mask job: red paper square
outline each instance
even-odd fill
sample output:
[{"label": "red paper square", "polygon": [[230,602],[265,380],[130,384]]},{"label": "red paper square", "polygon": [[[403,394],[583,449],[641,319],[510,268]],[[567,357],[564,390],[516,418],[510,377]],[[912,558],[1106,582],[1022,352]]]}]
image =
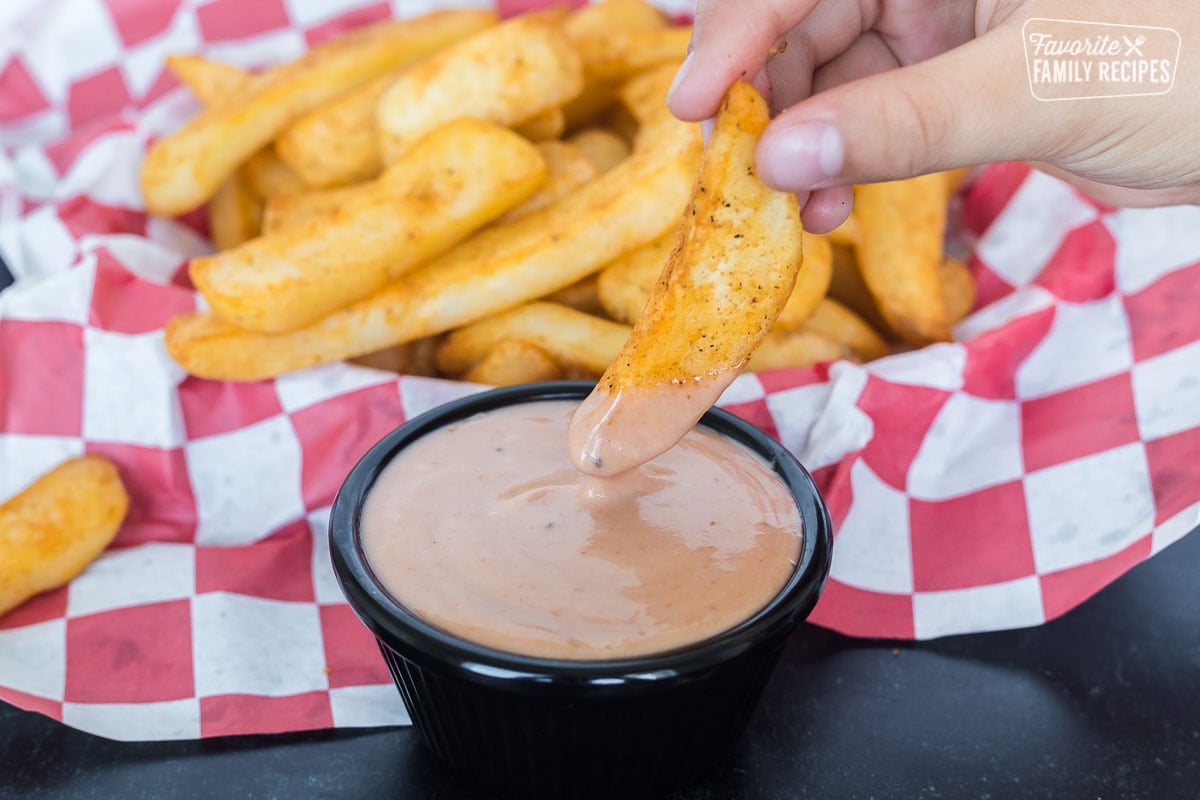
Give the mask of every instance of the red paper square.
[{"label": "red paper square", "polygon": [[167,30],[180,4],[180,0],[155,0],[139,2],[117,2],[106,0],[110,16],[125,47],[129,48]]},{"label": "red paper square", "polygon": [[283,0],[257,0],[250,4],[243,0],[215,0],[196,9],[196,15],[203,38],[208,42],[232,39],[243,39],[288,26],[290,22]]},{"label": "red paper square", "polygon": [[557,0],[551,4],[544,0],[496,0],[496,7],[499,15],[503,18],[514,16],[530,11],[539,11],[551,6],[557,6],[577,8],[587,4],[588,0]]},{"label": "red paper square", "polygon": [[1052,306],[1011,321],[1001,327],[976,337],[965,344],[967,356],[964,371],[963,391],[976,397],[1005,400],[1016,398],[1015,377],[1020,365],[1042,341],[1051,329],[1055,314]]},{"label": "red paper square", "polygon": [[5,687],[0,687],[0,699],[25,710],[39,713],[57,720],[62,721],[62,703],[36,695],[29,694]]},{"label": "red paper square", "polygon": [[21,57],[14,56],[0,73],[0,122],[12,122],[29,116],[49,108],[50,104],[43,94]]},{"label": "red paper square", "polygon": [[1156,505],[1155,524],[1161,524],[1200,499],[1200,428],[1195,428],[1147,442],[1145,448]]},{"label": "red paper square", "polygon": [[280,414],[283,410],[273,380],[250,383],[211,381],[189,376],[179,386],[178,393],[185,429],[190,440],[236,430]]},{"label": "red paper square", "polygon": [[36,595],[7,613],[0,616],[0,630],[22,627],[61,618],[66,614],[68,598],[67,587],[62,587]]},{"label": "red paper square", "polygon": [[396,383],[389,382],[366,388],[330,399],[291,413],[292,422],[302,449],[301,491],[306,507],[311,510],[330,504],[346,475],[358,460],[372,445],[405,418]]},{"label": "red paper square", "polygon": [[1150,556],[1152,537],[1147,535],[1121,551],[1104,559],[1040,576],[1044,613],[1047,621],[1063,614],[1093,595],[1134,566]]},{"label": "red paper square", "polygon": [[1076,304],[1101,299],[1110,295],[1115,289],[1115,241],[1106,225],[1098,219],[1068,233],[1034,282],[1042,286],[1059,298]]},{"label": "red paper square", "polygon": [[949,392],[929,387],[889,382],[871,374],[858,400],[857,406],[873,419],[874,435],[862,451],[862,457],[877,475],[892,487],[904,491],[906,484],[908,470],[931,424],[949,397]]},{"label": "red paper square", "polygon": [[747,402],[722,405],[723,409],[740,417],[761,429],[774,439],[779,439],[779,434],[767,405],[765,397]]},{"label": "red paper square", "polygon": [[932,502],[909,499],[914,591],[942,591],[1002,582],[1032,575],[1036,572],[1025,508],[1024,490],[1021,482],[1015,481],[950,499]]},{"label": "red paper square", "polygon": [[913,603],[911,594],[889,594],[860,589],[830,578],[826,583],[822,596],[809,618],[810,622],[836,630],[846,635],[873,638],[883,637],[912,639],[915,634],[913,618]]},{"label": "red paper square", "polygon": [[778,370],[769,370],[757,373],[756,377],[768,395],[778,391],[789,390],[809,385],[821,383],[828,381],[828,364],[824,363],[805,368]]},{"label": "red paper square", "polygon": [[307,521],[301,520],[281,528],[270,536],[251,545],[223,547],[200,547],[196,549],[196,593],[223,591],[282,601],[312,602],[314,598],[312,571],[312,535]]},{"label": "red paper square", "polygon": [[65,700],[69,702],[98,703],[131,703],[167,701],[191,697],[194,693],[190,609],[190,601],[185,599],[117,609],[67,620],[66,653],[67,658]]},{"label": "red paper square", "polygon": [[89,323],[94,327],[113,332],[132,334],[147,333],[164,327],[168,320],[174,316],[195,311],[195,302],[193,293],[143,280],[129,271],[104,247],[96,250],[97,266],[89,318]]},{"label": "red paper square", "polygon": [[982,234],[1002,213],[1031,172],[1031,167],[1017,161],[990,166],[975,183],[966,189],[964,195],[963,224],[968,230],[977,235]]},{"label": "red paper square", "polygon": [[1026,470],[1032,471],[1096,453],[1136,441],[1139,437],[1130,373],[1121,373],[1111,377],[1044,397],[1023,401],[1021,405],[1022,444]]},{"label": "red paper square", "polygon": [[84,361],[82,330],[78,325],[60,322],[0,320],[0,432],[76,436],[81,435]]},{"label": "red paper square", "polygon": [[139,98],[139,107],[143,108],[181,84],[168,69],[163,68],[147,90]]},{"label": "red paper square", "polygon": [[143,237],[146,231],[147,215],[142,211],[99,203],[84,194],[57,203],[56,212],[73,237],[79,239],[86,235],[119,234],[132,234]]},{"label": "red paper square", "polygon": [[267,697],[252,695],[219,695],[200,698],[201,737],[290,732],[328,728],[333,727],[333,720],[327,692],[316,691],[279,697]]},{"label": "red paper square", "polygon": [[856,456],[849,456],[838,463],[821,468],[812,472],[813,477],[828,507],[835,536],[849,511],[853,498],[853,489],[851,477],[851,470],[854,464],[858,460]]},{"label": "red paper square", "polygon": [[988,305],[1009,295],[1015,291],[1015,287],[992,269],[976,255],[971,258],[970,267],[976,281],[976,298],[975,307],[979,308]]},{"label": "red paper square", "polygon": [[1200,263],[1169,273],[1141,291],[1125,298],[1124,303],[1129,320],[1135,361],[1140,361],[1165,353],[1200,339]]},{"label": "red paper square", "polygon": [[320,615],[330,688],[387,683],[391,683],[391,679],[374,637],[354,614],[347,604],[320,606]]},{"label": "red paper square", "polygon": [[72,129],[78,129],[91,121],[114,115],[130,103],[130,97],[124,76],[118,66],[114,65],[94,75],[74,83],[70,86],[67,108]]},{"label": "red paper square", "polygon": [[309,47],[313,47],[338,35],[347,31],[389,18],[392,14],[388,2],[380,2],[375,4],[354,9],[311,28],[305,32],[305,38]]},{"label": "red paper square", "polygon": [[87,442],[87,453],[104,455],[116,464],[130,499],[130,509],[114,542],[115,546],[127,546],[149,542],[167,542],[192,543],[197,523],[197,509],[183,448],[164,449],[106,442]]}]

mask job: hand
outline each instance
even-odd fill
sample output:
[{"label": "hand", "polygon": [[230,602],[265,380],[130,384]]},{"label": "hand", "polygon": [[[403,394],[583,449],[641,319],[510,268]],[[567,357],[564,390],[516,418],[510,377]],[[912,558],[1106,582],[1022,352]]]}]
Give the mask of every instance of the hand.
[{"label": "hand", "polygon": [[[739,78],[752,79],[779,113],[759,141],[756,164],[764,183],[799,194],[806,228],[822,233],[842,223],[852,208],[852,184],[906,178],[939,170],[1011,160],[1027,161],[1069,181],[1100,200],[1117,205],[1151,206],[1200,201],[1200,4],[1155,0],[1136,4],[1104,0],[699,0],[691,49],[668,100],[673,114],[691,122],[712,117],[728,87]],[[1183,39],[1173,87],[1166,95],[1042,102],[1032,95],[1027,72],[1021,25],[1032,17],[1172,27]]]}]

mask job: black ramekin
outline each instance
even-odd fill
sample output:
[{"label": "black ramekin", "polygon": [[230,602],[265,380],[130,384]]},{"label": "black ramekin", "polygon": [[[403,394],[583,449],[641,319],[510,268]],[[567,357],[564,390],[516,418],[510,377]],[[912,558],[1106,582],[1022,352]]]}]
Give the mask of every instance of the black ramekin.
[{"label": "black ramekin", "polygon": [[776,440],[739,418],[717,409],[706,414],[700,423],[743,444],[764,457],[793,492],[804,523],[803,549],[796,569],[778,595],[758,613],[713,638],[660,654],[609,661],[573,661],[514,655],[457,638],[423,621],[384,591],[363,555],[359,527],[363,503],[382,468],[408,444],[432,431],[475,414],[505,406],[543,400],[582,400],[592,387],[586,382],[556,382],[521,386],[485,392],[447,403],[400,426],[375,445],[353,469],[335,499],[329,525],[334,570],[352,608],[375,636],[416,728],[433,751],[455,771],[489,791],[514,798],[650,798],[693,778],[716,761],[742,731],[760,697],[784,643],[814,606],[829,570],[831,527],[828,511],[809,474]]}]

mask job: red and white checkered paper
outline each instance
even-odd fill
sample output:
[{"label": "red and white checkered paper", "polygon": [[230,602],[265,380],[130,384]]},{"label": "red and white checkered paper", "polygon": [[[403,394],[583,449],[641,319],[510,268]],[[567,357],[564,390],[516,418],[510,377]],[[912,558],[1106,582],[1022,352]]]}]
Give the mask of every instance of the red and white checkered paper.
[{"label": "red and white checkered paper", "polygon": [[[0,501],[70,455],[96,451],[116,461],[133,497],[130,515],[112,547],[77,580],[0,618],[0,698],[82,729],[119,739],[163,739],[406,722],[406,715],[373,643],[341,599],[324,542],[328,507],[347,470],[372,443],[409,416],[477,388],[337,364],[250,385],[190,379],[166,357],[160,329],[170,316],[196,307],[182,270],[189,256],[209,249],[197,214],[177,221],[147,218],[136,186],[145,141],[180,124],[197,106],[162,67],[167,53],[196,52],[251,67],[289,58],[347,26],[430,11],[440,0],[75,0],[67,6],[20,0],[0,7],[0,252],[18,278],[0,297]],[[1200,207],[1123,211],[1100,206],[1051,178],[1014,164],[992,167],[965,194],[962,211],[983,306],[959,327],[961,342],[890,357],[862,367],[847,363],[741,378],[721,403],[775,434],[814,471],[827,496],[838,532],[831,581],[812,619],[849,635],[916,638],[1034,625],[1063,613],[1200,523]],[[539,4],[503,2],[505,12]]]}]

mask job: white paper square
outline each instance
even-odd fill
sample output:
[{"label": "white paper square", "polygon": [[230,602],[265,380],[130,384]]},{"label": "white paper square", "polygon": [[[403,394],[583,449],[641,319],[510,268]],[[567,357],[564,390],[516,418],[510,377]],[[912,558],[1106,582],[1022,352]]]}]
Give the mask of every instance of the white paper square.
[{"label": "white paper square", "polygon": [[62,200],[84,194],[96,202],[140,210],[144,206],[140,185],[140,169],[145,147],[133,130],[122,130],[103,135],[88,145],[73,162],[63,180],[56,186],[55,197]]},{"label": "white paper square", "polygon": [[196,543],[200,545],[222,545],[247,544],[262,539],[284,523],[303,517],[305,510],[300,491],[301,451],[297,437],[287,417],[278,416],[231,432],[189,442],[184,448],[197,506],[198,520]]},{"label": "white paper square", "polygon": [[18,691],[60,702],[65,695],[66,622],[60,618],[46,622],[0,631],[0,685]]},{"label": "white paper square", "polygon": [[863,461],[859,460],[851,468],[853,503],[834,540],[831,577],[850,586],[879,592],[906,593],[913,591],[913,575],[911,551],[909,506],[907,497],[881,481]]},{"label": "white paper square", "polygon": [[1153,527],[1155,507],[1144,446],[1138,442],[1029,473],[1024,482],[1034,560],[1037,571],[1043,574],[1095,561],[1119,552],[1149,532]]},{"label": "white paper square", "polygon": [[1082,304],[1059,303],[1049,332],[1018,368],[1015,383],[1018,396],[1025,399],[1035,398],[1082,385],[1125,371],[1134,363],[1128,320],[1120,297],[1114,295],[1106,299]]},{"label": "white paper square", "polygon": [[0,433],[0,503],[5,502],[29,486],[39,477],[68,459],[84,455],[84,444],[82,438]]},{"label": "white paper square", "polygon": [[1106,222],[1117,243],[1115,265],[1117,286],[1122,292],[1134,294],[1149,286],[1163,276],[1177,269],[1200,261],[1200,207],[1189,205],[1149,209],[1131,208],[1119,210],[1107,218]]},{"label": "white paper square", "polygon": [[913,597],[915,637],[921,640],[943,636],[987,630],[999,630],[1039,625],[1045,621],[1040,585],[1036,576],[1029,576],[1002,583],[964,589],[916,593]]},{"label": "white paper square", "polygon": [[767,400],[780,440],[806,467],[813,469],[838,462],[848,453],[860,449],[871,439],[874,430],[873,421],[856,404],[867,382],[867,373],[856,365],[840,361],[830,369],[830,382],[794,388],[771,394]]},{"label": "white paper square", "polygon": [[80,241],[80,248],[90,256],[91,252],[98,248],[104,248],[129,272],[147,281],[161,285],[169,285],[176,272],[185,261],[185,256],[178,251],[138,235],[128,234],[85,235]]},{"label": "white paper square", "polygon": [[[139,546],[106,551],[69,585],[67,612],[68,616],[79,616],[105,610],[190,597],[195,591],[195,550],[190,544],[150,543]],[[130,580],[128,576],[137,576],[137,580]]]},{"label": "white paper square", "polygon": [[116,442],[155,447],[174,447],[182,443],[186,438],[176,388],[186,373],[167,354],[161,332],[126,334],[87,328],[83,334],[86,348],[83,429],[84,437],[92,441]]},{"label": "white paper square", "polygon": [[1156,554],[1194,530],[1200,527],[1200,504],[1196,504],[1183,510],[1161,524],[1154,529],[1151,542],[1151,555]]},{"label": "white paper square", "polygon": [[228,63],[247,68],[258,68],[276,65],[299,57],[309,50],[306,40],[300,31],[292,29],[283,29],[244,39],[227,40],[211,44],[204,55],[214,60]]},{"label": "white paper square", "polygon": [[207,255],[213,252],[212,243],[186,226],[171,219],[156,217],[150,217],[147,222],[146,236],[150,241],[158,243],[178,254],[181,260]]},{"label": "white paper square", "polygon": [[477,385],[445,380],[416,377],[402,377],[399,381],[401,402],[406,419],[410,419],[446,402],[480,392],[484,387]]},{"label": "white paper square", "polygon": [[744,373],[737,377],[729,387],[723,392],[718,401],[718,405],[726,405],[750,402],[761,399],[765,396],[764,388],[755,374]]},{"label": "white paper square", "polygon": [[116,704],[63,703],[63,721],[66,725],[99,736],[120,741],[164,741],[198,739],[201,734],[199,698],[186,698],[172,701]]},{"label": "white paper square", "polygon": [[317,607],[309,603],[284,602],[222,592],[199,594],[192,602],[194,680],[197,695],[201,697],[224,694],[248,694],[274,697],[328,689],[323,643]]},{"label": "white paper square", "polygon": [[394,383],[397,379],[394,373],[343,363],[336,363],[285,374],[276,378],[276,389],[282,407],[289,412],[298,410],[334,397],[340,396],[362,388],[388,383]]},{"label": "white paper square", "polygon": [[963,376],[966,360],[966,350],[960,343],[931,345],[920,349],[888,356],[869,363],[864,368],[871,373],[890,382],[928,387],[948,391],[960,389],[963,385]]},{"label": "white paper square", "polygon": [[943,406],[927,432],[909,470],[907,488],[912,497],[924,500],[943,500],[1019,479],[1023,472],[1021,441],[1020,406],[1016,401],[989,400],[955,392]]},{"label": "white paper square", "polygon": [[103,0],[75,0],[70,4],[69,13],[42,13],[38,15],[38,23],[21,43],[22,57],[37,76],[39,84],[55,99],[65,99],[69,83],[93,74],[117,62],[124,49]]},{"label": "white paper square", "polygon": [[1200,342],[1193,343],[1139,363],[1132,369],[1132,384],[1139,430],[1142,437],[1147,440],[1154,439],[1200,426]]},{"label": "white paper square", "polygon": [[328,527],[331,509],[327,507],[310,513],[308,519],[312,534],[313,548],[312,573],[314,585],[314,597],[319,604],[342,603],[345,597],[336,578],[332,565],[330,554]]},{"label": "white paper square", "polygon": [[[3,244],[3,257],[17,283],[12,289],[6,289],[4,294],[21,287],[23,281],[34,281],[64,274],[76,260],[77,246],[75,239],[60,218],[53,205],[45,205],[33,211],[18,222],[6,225],[4,231],[0,233],[0,240]],[[79,304],[77,292],[60,300],[50,297],[38,298],[50,309],[65,307],[77,312],[70,321],[77,321]],[[61,319],[62,312],[51,312],[54,316],[47,317],[34,317]],[[9,312],[0,304],[0,313],[9,317]],[[90,282],[86,296],[90,302]]]},{"label": "white paper square", "polygon": [[1012,285],[1019,287],[1030,283],[1042,270],[1070,231],[1095,219],[1099,214],[1094,207],[1078,196],[1071,187],[1059,180],[1034,170],[1022,184],[1004,210],[983,235],[977,245],[977,255],[995,272]]},{"label": "white paper square", "polygon": [[1030,285],[1014,292],[987,305],[970,315],[955,327],[955,339],[965,341],[1002,326],[1020,317],[1026,316],[1054,305],[1055,299],[1051,293],[1038,285]]},{"label": "white paper square", "polygon": [[135,97],[142,97],[153,85],[170,55],[196,52],[202,42],[195,13],[175,13],[168,29],[126,51],[121,63],[121,68],[130,91]]},{"label": "white paper square", "polygon": [[330,704],[335,727],[373,727],[393,725],[409,725],[411,721],[398,690],[393,683],[374,685],[336,688],[329,691]]},{"label": "white paper square", "polygon": [[285,4],[287,8],[290,19],[295,23],[306,28],[314,26],[363,6],[362,0],[286,0]]}]

